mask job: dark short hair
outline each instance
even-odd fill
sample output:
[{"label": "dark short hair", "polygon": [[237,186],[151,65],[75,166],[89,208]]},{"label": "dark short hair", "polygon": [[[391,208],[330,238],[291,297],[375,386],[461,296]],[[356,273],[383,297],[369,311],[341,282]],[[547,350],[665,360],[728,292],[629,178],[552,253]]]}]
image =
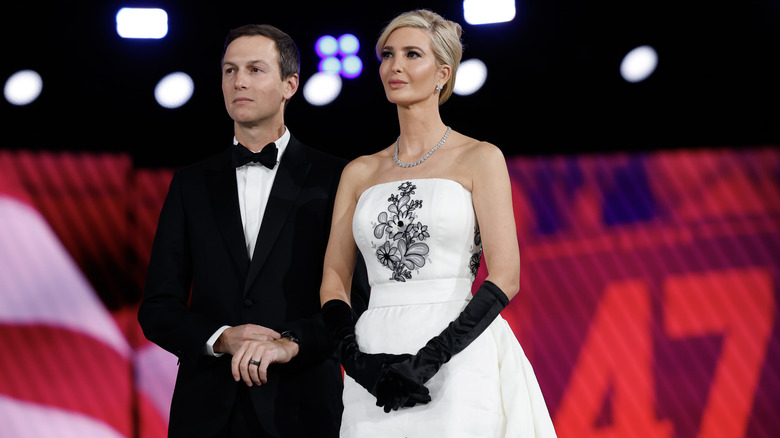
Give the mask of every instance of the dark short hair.
[{"label": "dark short hair", "polygon": [[228,35],[225,42],[222,53],[222,63],[228,46],[231,42],[240,37],[251,36],[264,36],[274,41],[278,52],[279,64],[281,78],[284,79],[294,74],[299,74],[300,68],[300,53],[293,39],[287,34],[274,26],[265,24],[247,24],[231,30]]}]

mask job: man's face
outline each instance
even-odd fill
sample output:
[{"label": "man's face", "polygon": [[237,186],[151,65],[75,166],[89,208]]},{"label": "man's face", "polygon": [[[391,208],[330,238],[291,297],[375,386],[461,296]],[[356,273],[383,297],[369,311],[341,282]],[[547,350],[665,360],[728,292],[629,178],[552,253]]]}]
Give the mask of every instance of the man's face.
[{"label": "man's face", "polygon": [[238,124],[251,127],[276,119],[282,120],[285,100],[290,99],[297,89],[297,74],[282,80],[279,67],[278,54],[274,41],[264,36],[247,36],[237,38],[229,44],[223,58],[222,77],[222,89],[226,108],[231,118]]}]

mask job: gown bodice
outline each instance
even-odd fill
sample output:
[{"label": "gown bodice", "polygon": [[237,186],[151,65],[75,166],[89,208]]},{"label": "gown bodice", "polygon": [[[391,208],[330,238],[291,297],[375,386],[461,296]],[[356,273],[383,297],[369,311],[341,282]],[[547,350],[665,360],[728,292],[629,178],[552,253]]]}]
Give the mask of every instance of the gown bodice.
[{"label": "gown bodice", "polygon": [[454,180],[435,178],[394,181],[375,185],[365,190],[358,199],[353,220],[353,232],[355,240],[366,262],[370,286],[374,287],[384,285],[441,279],[467,279],[470,283],[476,275],[481,253],[481,241],[470,192]]}]

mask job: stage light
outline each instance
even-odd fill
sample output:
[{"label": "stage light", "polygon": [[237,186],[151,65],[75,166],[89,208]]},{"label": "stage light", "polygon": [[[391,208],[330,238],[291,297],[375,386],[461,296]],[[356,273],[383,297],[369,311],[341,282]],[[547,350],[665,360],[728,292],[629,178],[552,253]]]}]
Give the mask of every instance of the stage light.
[{"label": "stage light", "polygon": [[119,10],[116,15],[116,28],[119,35],[124,38],[159,39],[166,36],[168,31],[168,19],[167,14],[164,10],[157,8],[132,8],[124,7]]},{"label": "stage light", "polygon": [[357,55],[360,45],[358,38],[354,34],[342,34],[338,39],[328,34],[317,39],[315,43],[315,51],[321,59],[318,65],[318,71],[329,74],[339,74],[347,79],[353,79],[359,76],[362,72],[362,62]]},{"label": "stage light", "polygon": [[336,55],[339,48],[339,44],[335,37],[328,35],[326,35],[321,37],[316,41],[315,46],[315,50],[320,58],[325,58],[330,57]]},{"label": "stage light", "polygon": [[329,56],[321,60],[318,66],[318,71],[329,74],[340,74],[342,67],[341,61],[337,57],[333,56]]},{"label": "stage light", "polygon": [[469,59],[461,63],[458,70],[453,90],[454,93],[463,96],[472,94],[479,90],[485,83],[487,76],[487,68],[484,62],[478,59]]},{"label": "stage light", "polygon": [[348,79],[352,79],[358,77],[362,72],[363,65],[361,59],[357,56],[351,55],[344,58],[342,62],[342,75]]},{"label": "stage light", "polygon": [[182,72],[176,72],[167,75],[159,81],[155,88],[154,93],[156,101],[163,107],[171,109],[180,107],[189,101],[194,91],[194,83],[190,76]]},{"label": "stage light", "polygon": [[348,56],[357,54],[359,47],[359,41],[355,35],[349,34],[345,34],[339,37],[338,42],[339,51],[342,56]]},{"label": "stage light", "polygon": [[655,71],[658,61],[658,56],[656,52],[651,46],[644,45],[635,48],[628,53],[623,59],[620,66],[620,73],[624,80],[634,83],[643,81]]},{"label": "stage light", "polygon": [[4,96],[7,101],[14,105],[21,106],[30,104],[38,98],[42,90],[43,85],[41,76],[36,72],[32,70],[22,70],[15,73],[8,78],[4,86]]},{"label": "stage light", "polygon": [[341,91],[342,83],[341,79],[339,75],[320,72],[315,74],[304,84],[303,93],[304,97],[308,103],[317,106],[321,106],[326,105],[334,101]]},{"label": "stage light", "polygon": [[506,22],[514,19],[516,13],[514,0],[464,0],[463,4],[464,16],[465,21],[472,25],[480,25],[485,24]]}]

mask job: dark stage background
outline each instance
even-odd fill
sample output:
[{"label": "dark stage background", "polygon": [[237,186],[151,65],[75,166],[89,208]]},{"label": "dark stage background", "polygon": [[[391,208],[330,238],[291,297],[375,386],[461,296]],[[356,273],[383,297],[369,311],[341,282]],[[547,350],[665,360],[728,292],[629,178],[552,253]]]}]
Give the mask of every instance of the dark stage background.
[{"label": "dark stage background", "polygon": [[[521,291],[504,313],[534,367],[560,437],[725,437],[773,437],[780,428],[780,333],[777,317],[780,293],[780,1],[516,1],[517,17],[509,23],[481,26],[464,24],[461,1],[372,3],[368,2],[118,1],[5,2],[0,17],[3,81],[20,69],[35,69],[44,79],[41,97],[26,107],[0,102],[0,391],[0,437],[164,437],[177,359],[145,340],[135,319],[157,217],[173,170],[228,147],[233,131],[221,98],[219,60],[228,29],[251,21],[273,23],[294,36],[302,55],[302,83],[315,72],[318,59],[312,47],[319,35],[353,33],[361,40],[362,76],[346,82],[336,102],[323,107],[310,106],[299,92],[287,110],[287,126],[303,142],[349,159],[391,145],[398,133],[395,108],[384,99],[372,46],[383,24],[402,11],[426,6],[464,25],[465,59],[480,58],[488,67],[487,83],[476,95],[452,97],[442,108],[444,121],[463,133],[498,144],[508,159],[522,263]],[[169,16],[169,36],[159,41],[124,40],[116,35],[114,16],[121,6],[164,8]],[[153,88],[159,79],[175,70],[188,73],[196,83],[193,98],[180,109],[164,109],[154,101]],[[619,76],[619,62],[630,49],[651,44],[659,54],[658,69],[644,82],[628,83]]]},{"label": "dark stage background", "polygon": [[[488,81],[482,90],[472,96],[455,97],[442,108],[445,121],[463,132],[499,145],[507,154],[535,155],[557,153],[780,144],[780,85],[777,80],[780,75],[780,2],[775,0],[713,1],[631,1],[517,0],[515,20],[503,24],[472,26],[464,22],[461,1],[332,2],[196,1],[107,1],[93,2],[63,1],[45,5],[34,2],[8,2],[4,5],[0,29],[3,46],[2,78],[22,68],[37,69],[45,79],[41,98],[27,108],[2,103],[3,147],[47,150],[121,151],[130,153],[137,165],[145,167],[177,166],[219,150],[232,136],[232,126],[221,99],[219,61],[224,38],[230,28],[250,22],[271,22],[293,35],[302,53],[302,82],[316,72],[318,59],[312,46],[320,35],[351,32],[360,38],[364,73],[357,79],[346,81],[340,97],[329,107],[308,105],[300,94],[292,100],[287,118],[290,128],[301,140],[348,158],[374,151],[391,143],[398,133],[394,107],[385,101],[372,48],[383,24],[402,11],[426,6],[464,25],[465,59],[480,58],[488,65]],[[168,10],[169,35],[161,40],[123,40],[116,34],[114,16],[121,6],[154,6]],[[169,110],[156,105],[152,91],[157,81],[172,71],[184,71],[195,80],[194,98],[181,109]],[[658,69],[646,82],[626,83],[617,72],[621,58],[633,47],[651,44],[659,54]]]}]

